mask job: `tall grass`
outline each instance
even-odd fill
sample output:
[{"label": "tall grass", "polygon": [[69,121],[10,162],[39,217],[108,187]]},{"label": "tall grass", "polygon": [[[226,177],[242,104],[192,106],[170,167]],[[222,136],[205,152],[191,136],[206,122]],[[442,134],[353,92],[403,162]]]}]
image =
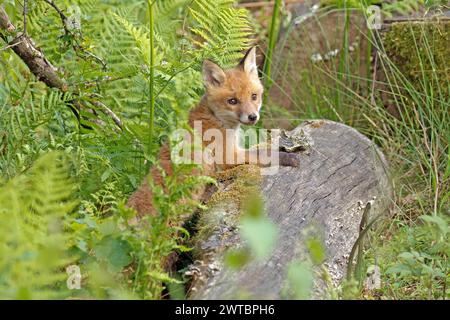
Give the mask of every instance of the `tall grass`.
[{"label": "tall grass", "polygon": [[[450,134],[450,84],[449,78],[442,75],[449,71],[437,59],[435,44],[429,32],[430,25],[405,26],[402,36],[411,39],[411,45],[405,55],[397,46],[394,38],[387,47],[387,39],[376,30],[350,29],[350,16],[356,13],[348,9],[343,11],[344,21],[342,40],[338,47],[340,53],[334,60],[317,62],[293,60],[298,58],[289,46],[284,47],[281,41],[280,58],[275,63],[274,73],[279,85],[277,100],[270,99],[270,107],[278,105],[280,97],[290,102],[287,112],[294,118],[327,118],[351,124],[371,138],[381,147],[389,159],[392,178],[395,189],[392,214],[388,215],[372,233],[365,254],[364,263],[366,267],[370,264],[380,265],[384,287],[377,292],[370,292],[370,296],[383,296],[387,298],[448,298],[447,282],[449,275],[447,264],[449,254],[448,235],[450,180],[449,142]],[[376,52],[373,63],[378,66],[379,71],[366,74],[371,65],[365,67],[366,76],[355,67],[362,57],[372,55],[372,47]],[[413,77],[402,68],[401,60],[393,57],[397,53],[408,57],[417,62],[418,67]],[[366,52],[352,48],[349,36],[351,32],[358,32],[360,38],[367,43]],[[316,31],[320,38],[324,33],[320,17],[329,14],[322,11],[319,16],[304,23],[319,23]],[[301,39],[303,47],[315,46],[306,39]],[[325,39],[321,39],[329,51],[333,49]],[[305,81],[298,84],[298,74],[302,74]],[[276,112],[271,115],[276,121]],[[295,68],[293,64],[304,66]],[[365,294],[361,287],[361,295]]]},{"label": "tall grass", "polygon": [[263,71],[265,76],[265,83],[266,89],[270,88],[272,82],[271,75],[272,61],[274,49],[276,44],[279,19],[281,4],[281,0],[275,0],[274,6],[272,14],[269,33],[268,44],[267,54],[265,60],[264,67]]}]

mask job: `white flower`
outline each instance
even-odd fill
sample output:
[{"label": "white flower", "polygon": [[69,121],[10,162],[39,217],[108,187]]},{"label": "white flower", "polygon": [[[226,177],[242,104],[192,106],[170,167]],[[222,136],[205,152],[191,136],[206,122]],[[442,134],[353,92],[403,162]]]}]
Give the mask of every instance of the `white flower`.
[{"label": "white flower", "polygon": [[319,53],[315,53],[311,56],[311,60],[314,64],[315,63],[322,61],[323,61],[323,58],[321,54]]}]

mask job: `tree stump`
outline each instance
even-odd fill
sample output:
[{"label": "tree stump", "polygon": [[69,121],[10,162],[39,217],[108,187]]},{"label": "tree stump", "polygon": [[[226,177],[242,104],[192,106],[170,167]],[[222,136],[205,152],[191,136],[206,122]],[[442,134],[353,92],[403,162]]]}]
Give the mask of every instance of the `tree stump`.
[{"label": "tree stump", "polygon": [[[312,232],[321,235],[326,251],[325,266],[335,286],[343,279],[347,266],[349,254],[360,232],[360,225],[365,205],[370,202],[371,206],[369,220],[379,214],[387,214],[392,200],[392,188],[388,177],[386,161],[374,143],[354,129],[342,124],[324,120],[304,122],[294,130],[301,130],[310,137],[311,145],[309,152],[300,153],[301,167],[280,167],[278,173],[261,177],[260,183],[267,216],[280,230],[275,248],[264,262],[253,261],[238,270],[230,270],[222,261],[227,248],[237,248],[243,245],[231,218],[238,210],[233,197],[227,201],[219,202],[207,211],[202,219],[210,219],[212,231],[205,233],[196,242],[197,261],[189,267],[188,275],[196,274],[189,295],[190,299],[232,299],[241,298],[278,299],[283,297],[282,293],[286,280],[286,268],[290,262],[303,256],[307,250],[304,237]],[[314,280],[313,298],[326,298],[325,289],[326,284],[320,280]],[[218,186],[223,191],[227,191],[228,186]]]}]

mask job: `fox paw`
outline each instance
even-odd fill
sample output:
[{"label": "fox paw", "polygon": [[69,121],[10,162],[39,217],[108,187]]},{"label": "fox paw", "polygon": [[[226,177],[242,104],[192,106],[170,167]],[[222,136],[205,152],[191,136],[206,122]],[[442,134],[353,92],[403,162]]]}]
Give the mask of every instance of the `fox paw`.
[{"label": "fox paw", "polygon": [[279,163],[281,166],[285,166],[298,167],[300,164],[300,160],[297,154],[295,153],[279,152]]}]

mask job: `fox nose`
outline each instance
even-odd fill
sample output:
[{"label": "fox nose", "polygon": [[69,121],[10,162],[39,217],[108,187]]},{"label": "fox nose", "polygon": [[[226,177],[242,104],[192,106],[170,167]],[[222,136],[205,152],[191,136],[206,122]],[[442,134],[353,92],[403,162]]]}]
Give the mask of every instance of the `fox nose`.
[{"label": "fox nose", "polygon": [[258,116],[255,114],[250,114],[248,117],[249,121],[253,121],[252,122],[257,120]]}]

